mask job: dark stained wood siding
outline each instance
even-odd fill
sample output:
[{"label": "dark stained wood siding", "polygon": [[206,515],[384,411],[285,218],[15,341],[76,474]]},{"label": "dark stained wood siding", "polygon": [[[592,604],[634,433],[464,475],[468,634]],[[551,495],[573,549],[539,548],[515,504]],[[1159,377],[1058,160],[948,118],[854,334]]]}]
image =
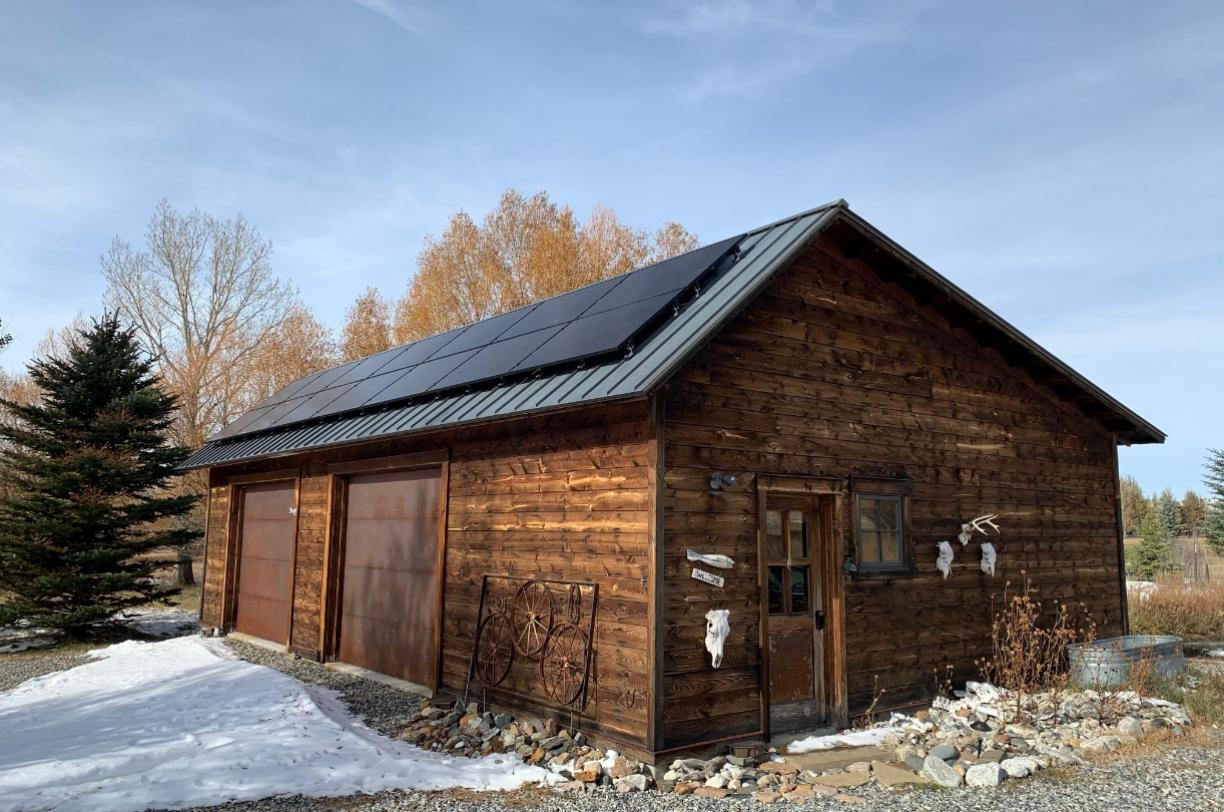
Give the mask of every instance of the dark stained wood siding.
[{"label": "dark stained wood siding", "polygon": [[[846,586],[846,642],[850,712],[869,704],[877,675],[888,706],[924,696],[934,687],[934,671],[950,665],[959,679],[976,675],[975,659],[988,654],[991,601],[998,603],[1009,580],[1016,589],[1026,574],[1043,599],[1085,604],[1107,635],[1121,630],[1116,530],[1115,452],[1110,436],[928,306],[881,276],[865,259],[849,259],[834,238],[825,237],[786,270],[671,382],[666,401],[665,452],[666,568],[664,574],[665,718],[663,747],[755,729],[760,720],[755,473],[841,478],[904,478],[911,481],[911,526],[917,565],[914,577],[849,580]],[[953,540],[962,520],[988,511],[1001,514],[998,573],[993,579],[978,571],[978,544],[963,549]],[[684,554],[688,546],[732,556],[737,564],[722,593],[690,580]],[[731,632],[722,669],[711,670],[702,643],[705,610],[731,608]],[[934,567],[937,541],[952,539],[958,555],[951,577],[944,581]],[[734,472],[740,481],[730,490],[710,491],[711,471]],[[849,552],[851,510],[845,505],[842,532]]]},{"label": "dark stained wood siding", "polygon": [[207,533],[205,543],[205,567],[201,601],[201,623],[204,628],[215,628],[224,625],[223,611],[224,575],[228,539],[229,517],[229,488],[224,485],[211,485],[208,492]]},{"label": "dark stained wood siding", "polygon": [[326,476],[303,476],[300,481],[293,619],[291,634],[291,649],[299,654],[317,659],[320,655],[320,628],[323,564],[326,535],[329,529],[328,515],[330,478]]},{"label": "dark stained wood siding", "polygon": [[[297,468],[301,474],[292,649],[312,657],[320,657],[324,561],[333,527],[329,520],[330,464],[444,449],[448,457],[448,508],[441,653],[443,689],[460,694],[465,686],[481,578],[484,573],[593,581],[599,586],[593,679],[582,726],[639,748],[646,747],[651,678],[647,642],[648,588],[652,571],[650,558],[653,430],[645,400],[627,404],[599,406],[541,418],[505,422],[215,469],[211,474],[216,484],[271,469]],[[212,532],[212,524],[225,525],[224,487],[215,488],[209,539],[222,548],[226,539]],[[205,592],[220,601],[221,588],[210,563]],[[514,704],[509,697],[490,696],[508,707]]]}]

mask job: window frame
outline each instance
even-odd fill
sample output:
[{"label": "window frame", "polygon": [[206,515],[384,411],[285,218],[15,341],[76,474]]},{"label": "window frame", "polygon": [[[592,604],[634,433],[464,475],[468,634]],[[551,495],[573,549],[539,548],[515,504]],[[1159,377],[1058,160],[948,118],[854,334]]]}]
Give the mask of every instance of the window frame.
[{"label": "window frame", "polygon": [[[914,557],[912,547],[912,537],[909,526],[909,495],[902,491],[871,487],[854,492],[851,518],[854,546],[855,578],[914,576]],[[865,531],[862,525],[862,503],[864,499],[895,503],[899,512],[897,527],[900,560],[896,562],[865,561],[863,555],[865,536],[867,532],[879,533],[880,531]]]}]

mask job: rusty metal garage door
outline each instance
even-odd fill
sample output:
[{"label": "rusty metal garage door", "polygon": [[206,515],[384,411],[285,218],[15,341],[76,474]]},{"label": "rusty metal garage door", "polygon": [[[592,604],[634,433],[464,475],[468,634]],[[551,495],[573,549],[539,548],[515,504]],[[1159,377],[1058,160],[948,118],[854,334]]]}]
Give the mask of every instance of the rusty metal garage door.
[{"label": "rusty metal garage door", "polygon": [[292,582],[292,564],[295,527],[294,504],[295,490],[293,482],[279,482],[246,486],[243,497],[236,615],[235,626],[237,631],[282,644],[287,643],[289,635]]},{"label": "rusty metal garage door", "polygon": [[349,480],[338,660],[426,686],[435,684],[438,584],[440,469],[425,469],[354,477]]}]

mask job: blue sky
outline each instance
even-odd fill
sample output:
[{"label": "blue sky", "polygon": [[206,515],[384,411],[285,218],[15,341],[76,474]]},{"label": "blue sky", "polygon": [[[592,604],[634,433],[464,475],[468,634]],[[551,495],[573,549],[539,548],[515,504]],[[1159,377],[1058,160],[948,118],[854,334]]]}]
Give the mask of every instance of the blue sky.
[{"label": "blue sky", "polygon": [[392,0],[71,3],[0,1],[0,316],[16,337],[0,366],[18,370],[45,330],[97,309],[103,287],[97,259],[115,234],[137,243],[158,198],[225,217],[242,210],[275,245],[275,269],[298,285],[303,299],[332,326],[367,284],[399,296],[424,238],[460,208],[481,214],[506,187],[542,190],[583,213],[602,201],[638,227],[675,219],[710,241],[837,197],[1169,434],[1166,446],[1124,449],[1121,466],[1149,488],[1198,486],[1204,448],[1224,446],[1224,42],[1224,5],[1217,2],[894,2],[426,3]]}]

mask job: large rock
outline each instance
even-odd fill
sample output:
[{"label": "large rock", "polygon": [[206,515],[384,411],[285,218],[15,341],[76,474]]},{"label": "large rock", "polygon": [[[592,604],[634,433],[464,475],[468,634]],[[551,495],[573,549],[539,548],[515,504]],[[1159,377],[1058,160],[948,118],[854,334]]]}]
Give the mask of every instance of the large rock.
[{"label": "large rock", "polygon": [[951,761],[957,759],[959,755],[958,750],[954,746],[947,744],[942,744],[932,747],[928,754],[945,761]]},{"label": "large rock", "polygon": [[929,755],[925,758],[922,775],[937,785],[949,788],[959,787],[963,780],[962,775],[942,759],[934,755]]},{"label": "large rock", "polygon": [[614,785],[617,791],[622,792],[645,791],[648,785],[648,778],[643,774],[632,774],[615,780]]},{"label": "large rock", "polygon": [[779,775],[797,775],[799,772],[799,768],[785,761],[766,761],[760,765],[758,769],[762,772]]},{"label": "large rock", "polygon": [[983,763],[970,766],[965,774],[965,783],[971,787],[996,787],[1003,781],[1006,774],[999,764],[993,763]]},{"label": "large rock", "polygon": [[1023,778],[1036,772],[1040,767],[1039,762],[1033,757],[1020,756],[1006,759],[1000,765],[1008,777],[1013,778]]},{"label": "large rock", "polygon": [[1143,733],[1143,722],[1139,719],[1128,716],[1121,719],[1117,726],[1118,733],[1126,736],[1137,737]]}]

